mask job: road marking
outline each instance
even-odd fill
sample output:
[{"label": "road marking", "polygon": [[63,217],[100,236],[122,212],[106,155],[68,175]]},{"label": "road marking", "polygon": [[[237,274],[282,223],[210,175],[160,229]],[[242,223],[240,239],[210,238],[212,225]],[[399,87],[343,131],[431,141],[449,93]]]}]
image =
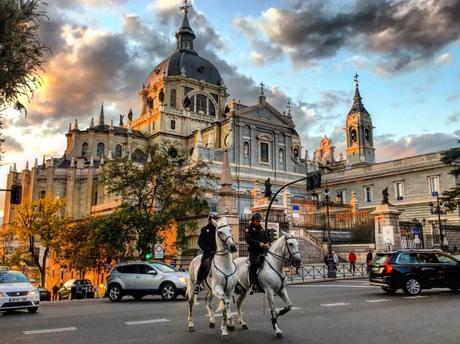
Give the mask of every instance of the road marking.
[{"label": "road marking", "polygon": [[344,306],[350,305],[350,303],[340,302],[338,303],[322,304],[320,305],[324,307],[329,307]]},{"label": "road marking", "polygon": [[328,287],[347,288],[375,288],[374,286],[364,285],[346,285],[332,284],[334,285],[328,284],[321,284],[309,285],[306,284],[302,285],[291,285],[291,287]]},{"label": "road marking", "polygon": [[386,302],[392,301],[388,299],[372,299],[370,300],[366,300],[366,302],[371,303]]},{"label": "road marking", "polygon": [[148,324],[159,323],[169,322],[171,320],[165,319],[153,319],[149,320],[135,321],[129,322],[125,322],[125,324],[129,326],[138,325]]},{"label": "road marking", "polygon": [[420,296],[406,296],[403,298],[410,299],[417,299],[424,298],[428,298],[431,296],[418,295]]},{"label": "road marking", "polygon": [[23,334],[28,335],[38,334],[53,333],[66,332],[71,331],[75,331],[78,329],[75,327],[66,327],[68,328],[63,328],[47,329],[39,330],[23,331]]}]

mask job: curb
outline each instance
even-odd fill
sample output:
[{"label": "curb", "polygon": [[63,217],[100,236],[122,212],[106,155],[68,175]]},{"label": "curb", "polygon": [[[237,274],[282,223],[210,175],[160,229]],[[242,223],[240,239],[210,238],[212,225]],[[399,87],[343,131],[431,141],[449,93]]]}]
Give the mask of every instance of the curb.
[{"label": "curb", "polygon": [[330,278],[318,279],[312,280],[314,279],[302,281],[302,280],[297,281],[295,280],[291,282],[288,281],[287,285],[298,285],[316,283],[329,282],[334,281],[353,280],[361,280],[368,281],[368,277],[363,277],[359,276],[361,277],[356,277],[336,278]]}]

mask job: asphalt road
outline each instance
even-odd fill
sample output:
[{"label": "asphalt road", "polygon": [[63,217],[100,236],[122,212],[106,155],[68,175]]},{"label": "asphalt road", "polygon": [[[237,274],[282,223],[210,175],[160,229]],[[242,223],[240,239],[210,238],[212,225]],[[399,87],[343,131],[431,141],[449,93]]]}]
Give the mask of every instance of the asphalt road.
[{"label": "asphalt road", "polygon": [[[281,340],[275,337],[270,324],[268,311],[263,314],[262,294],[250,295],[244,311],[249,330],[242,330],[239,326],[231,334],[231,343],[348,343],[428,343],[460,343],[460,294],[438,289],[424,291],[420,297],[407,298],[400,292],[393,296],[386,295],[377,287],[368,286],[365,280],[341,281],[289,286],[289,294],[297,308],[278,320],[285,336]],[[117,304],[104,300],[83,300],[42,303],[37,314],[19,312],[0,316],[0,343],[67,343],[101,344],[106,343],[220,343],[220,328],[209,329],[204,302],[195,308],[194,320],[196,332],[190,334],[187,329],[187,305],[180,296],[177,301],[168,303],[154,296],[138,302],[129,298]]]}]

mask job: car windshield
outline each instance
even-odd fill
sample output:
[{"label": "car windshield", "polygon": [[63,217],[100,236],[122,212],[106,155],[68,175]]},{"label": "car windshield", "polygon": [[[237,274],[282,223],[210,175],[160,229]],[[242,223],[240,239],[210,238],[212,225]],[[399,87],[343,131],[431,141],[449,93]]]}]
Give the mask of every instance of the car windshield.
[{"label": "car windshield", "polygon": [[166,273],[176,272],[178,271],[174,268],[168,265],[162,263],[154,262],[156,263],[151,263],[152,267],[153,266],[160,271]]},{"label": "car windshield", "polygon": [[0,273],[0,284],[5,283],[30,283],[30,282],[27,277],[23,274],[19,272],[8,272],[6,273]]},{"label": "car windshield", "polygon": [[390,255],[377,255],[374,260],[374,265],[383,265],[385,261],[389,256]]}]

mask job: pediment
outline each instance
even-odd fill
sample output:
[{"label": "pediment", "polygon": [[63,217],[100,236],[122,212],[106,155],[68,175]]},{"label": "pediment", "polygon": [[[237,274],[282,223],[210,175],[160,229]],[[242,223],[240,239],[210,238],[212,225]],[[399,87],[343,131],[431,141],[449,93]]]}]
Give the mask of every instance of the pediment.
[{"label": "pediment", "polygon": [[292,121],[289,117],[281,113],[268,103],[260,104],[246,108],[238,112],[239,116],[254,120],[263,122],[269,125],[280,126],[288,128],[294,128]]}]

